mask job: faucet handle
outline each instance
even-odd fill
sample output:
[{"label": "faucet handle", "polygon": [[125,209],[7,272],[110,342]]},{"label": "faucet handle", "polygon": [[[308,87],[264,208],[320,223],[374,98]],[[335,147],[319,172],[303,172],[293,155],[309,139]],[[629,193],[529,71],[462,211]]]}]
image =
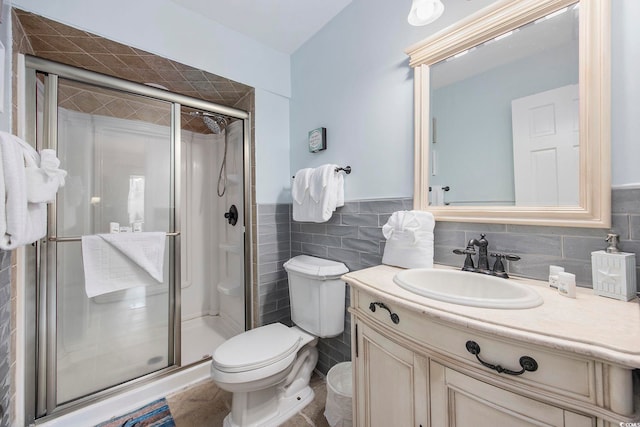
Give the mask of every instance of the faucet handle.
[{"label": "faucet handle", "polygon": [[468,247],[464,250],[458,249],[454,249],[452,253],[459,255],[467,255],[464,262],[464,266],[462,267],[462,271],[475,271],[475,266],[471,255],[474,255],[476,253],[473,247]]},{"label": "faucet handle", "polygon": [[495,258],[496,258],[495,262],[492,269],[492,274],[498,277],[507,278],[508,278],[508,276],[505,270],[504,265],[502,260],[506,258],[508,256],[507,255],[499,253],[492,253],[489,255]]},{"label": "faucet handle", "polygon": [[461,255],[475,255],[476,253],[474,249],[472,248],[467,247],[467,248],[463,250],[459,249],[454,249],[453,252],[454,254]]},{"label": "faucet handle", "polygon": [[519,256],[511,254],[491,253],[491,256],[496,258],[495,262],[492,269],[492,274],[498,277],[505,278],[509,277],[504,268],[503,259],[511,261],[517,261],[521,259]]}]

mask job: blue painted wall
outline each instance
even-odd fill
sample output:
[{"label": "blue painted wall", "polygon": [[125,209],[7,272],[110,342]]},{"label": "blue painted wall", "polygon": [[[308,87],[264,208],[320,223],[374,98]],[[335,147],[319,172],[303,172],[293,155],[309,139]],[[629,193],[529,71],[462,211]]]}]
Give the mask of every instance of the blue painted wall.
[{"label": "blue painted wall", "polygon": [[[486,0],[458,2],[455,8],[448,7],[441,18],[431,25],[423,27],[411,27],[406,21],[411,2],[398,2],[383,0],[355,0],[318,33],[292,55],[292,81],[290,150],[292,172],[304,167],[312,167],[325,163],[350,164],[354,172],[346,179],[345,198],[349,200],[396,197],[411,197],[413,193],[413,73],[408,64],[408,56],[403,52],[406,48],[478,9],[493,2]],[[321,126],[327,127],[328,150],[317,154],[309,154],[306,141],[308,131]]]},{"label": "blue painted wall", "polygon": [[[422,27],[411,27],[405,22],[410,3],[403,4],[381,0],[356,0],[291,56],[292,82],[290,142],[291,170],[327,163],[352,164],[354,172],[347,180],[345,194],[346,200],[356,200],[392,197],[409,197],[413,195],[413,80],[404,49],[492,2],[488,1],[457,2],[454,7],[446,3],[444,15],[432,24]],[[612,5],[612,182],[614,186],[640,185],[640,145],[636,141],[640,131],[640,82],[636,77],[640,71],[640,25],[640,2],[633,0],[613,0]],[[328,150],[319,154],[309,154],[306,143],[307,131],[323,125],[328,129]]]}]

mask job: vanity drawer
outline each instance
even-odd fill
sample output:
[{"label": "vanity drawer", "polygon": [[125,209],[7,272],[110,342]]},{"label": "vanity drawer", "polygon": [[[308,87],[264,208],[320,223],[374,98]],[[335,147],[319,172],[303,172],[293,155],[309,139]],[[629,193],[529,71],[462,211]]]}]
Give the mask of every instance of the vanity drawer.
[{"label": "vanity drawer", "polygon": [[[355,290],[352,303],[359,317],[380,322],[408,341],[415,343],[416,349],[444,362],[454,362],[494,381],[501,381],[507,384],[517,384],[518,388],[537,395],[543,395],[553,398],[559,395],[595,404],[595,361],[529,344],[522,341],[506,339],[465,327],[442,322],[415,311],[404,308],[361,291]],[[526,371],[520,375],[512,375],[501,373],[482,365],[467,349],[467,341],[474,341],[480,348],[479,356],[483,361],[513,371],[522,371],[519,361],[522,356],[528,356],[537,362],[537,371]]]}]

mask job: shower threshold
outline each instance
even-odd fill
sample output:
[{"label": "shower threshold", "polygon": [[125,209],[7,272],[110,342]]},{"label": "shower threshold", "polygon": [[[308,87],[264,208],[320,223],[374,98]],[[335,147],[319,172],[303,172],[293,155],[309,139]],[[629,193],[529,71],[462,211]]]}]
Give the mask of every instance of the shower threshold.
[{"label": "shower threshold", "polygon": [[188,366],[167,370],[157,377],[140,380],[140,385],[126,386],[126,390],[118,393],[110,392],[107,397],[96,396],[91,403],[79,408],[75,405],[61,410],[55,414],[36,420],[36,427],[67,427],[73,425],[94,425],[138,408],[149,402],[166,396],[172,393],[209,378],[210,374],[210,357]]}]

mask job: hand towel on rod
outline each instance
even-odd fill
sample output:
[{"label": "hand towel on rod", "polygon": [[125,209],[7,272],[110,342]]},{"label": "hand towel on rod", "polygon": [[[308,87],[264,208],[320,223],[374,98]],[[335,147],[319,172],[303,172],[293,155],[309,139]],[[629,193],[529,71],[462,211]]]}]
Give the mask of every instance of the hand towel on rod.
[{"label": "hand towel on rod", "polygon": [[327,164],[313,170],[310,179],[308,193],[302,204],[293,203],[293,218],[295,221],[308,222],[325,222],[329,220],[337,207],[344,205],[344,177],[337,171],[338,165]]},{"label": "hand towel on rod", "polygon": [[147,286],[163,282],[164,257],[166,232],[141,232],[139,233],[120,233],[82,236],[82,253],[85,278],[85,290],[89,298],[99,295],[139,286]]},{"label": "hand towel on rod", "polygon": [[312,168],[304,168],[296,172],[292,186],[292,197],[295,202],[299,204],[303,203],[305,197],[308,196],[308,191],[310,179],[314,169]]}]

